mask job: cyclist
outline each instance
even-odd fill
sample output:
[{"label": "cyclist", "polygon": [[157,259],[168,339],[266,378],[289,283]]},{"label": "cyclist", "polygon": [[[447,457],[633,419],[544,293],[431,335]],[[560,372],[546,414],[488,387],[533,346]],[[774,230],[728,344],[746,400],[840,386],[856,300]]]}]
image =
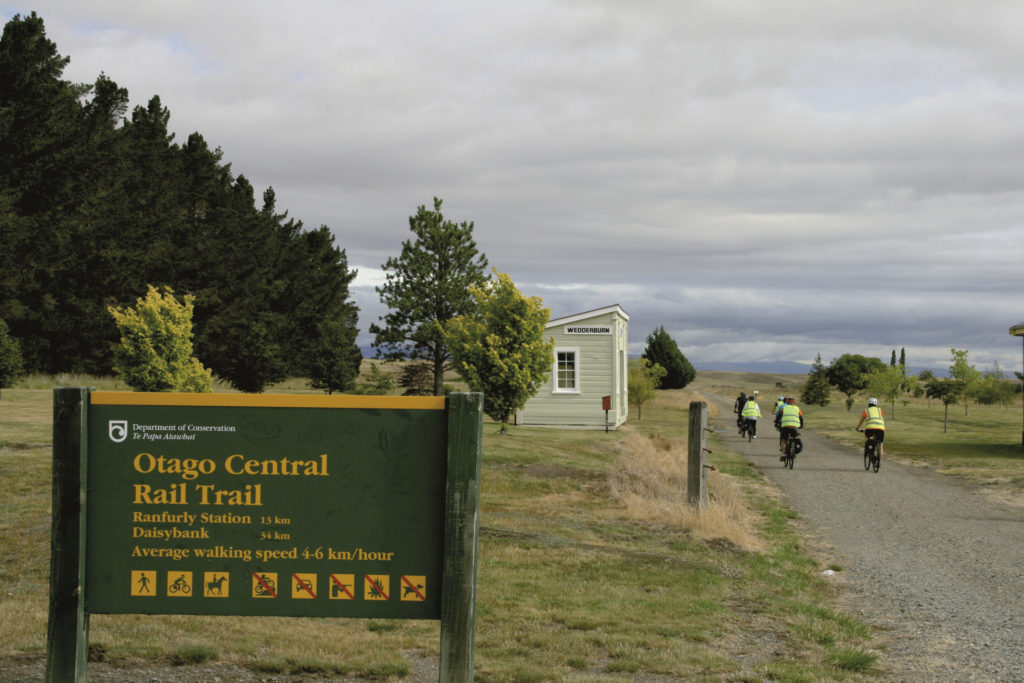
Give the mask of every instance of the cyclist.
[{"label": "cyclist", "polygon": [[747,429],[752,438],[756,438],[756,432],[757,418],[762,416],[758,405],[755,401],[754,396],[750,395],[747,400],[741,413],[741,417],[746,421]]},{"label": "cyclist", "polygon": [[878,399],[873,397],[868,399],[868,407],[863,411],[857,426],[857,431],[860,431],[862,423],[864,426],[864,430],[866,437],[874,436],[877,445],[879,459],[883,454],[883,445],[885,430],[884,419],[882,410],[878,405]]},{"label": "cyclist", "polygon": [[782,396],[777,396],[776,401],[772,409],[772,418],[777,430],[779,429],[776,419],[782,406],[785,405],[785,398]]},{"label": "cyclist", "polygon": [[746,393],[741,392],[734,403],[734,412],[737,417],[737,426],[742,436],[743,422],[742,411],[747,401]]},{"label": "cyclist", "polygon": [[795,403],[795,398],[791,397],[786,397],[785,402],[776,415],[775,422],[776,426],[780,428],[780,451],[782,455],[779,460],[784,461],[785,457],[786,444],[789,438],[797,436],[797,429],[802,428],[804,423],[802,411]]}]

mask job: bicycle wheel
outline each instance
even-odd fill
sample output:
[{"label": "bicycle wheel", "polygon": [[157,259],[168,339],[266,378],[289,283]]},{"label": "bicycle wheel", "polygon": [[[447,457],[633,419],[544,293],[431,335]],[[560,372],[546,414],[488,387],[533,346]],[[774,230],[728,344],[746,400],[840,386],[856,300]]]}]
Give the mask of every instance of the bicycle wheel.
[{"label": "bicycle wheel", "polygon": [[784,463],[785,467],[792,470],[794,466],[795,459],[794,448],[794,438],[787,439],[786,456],[786,462]]},{"label": "bicycle wheel", "polygon": [[880,467],[880,459],[881,461],[880,454],[876,447],[873,454],[872,463],[873,470],[876,474]]},{"label": "bicycle wheel", "polygon": [[872,465],[873,455],[873,450],[870,443],[866,443],[864,449],[864,467],[866,471],[870,470]]}]

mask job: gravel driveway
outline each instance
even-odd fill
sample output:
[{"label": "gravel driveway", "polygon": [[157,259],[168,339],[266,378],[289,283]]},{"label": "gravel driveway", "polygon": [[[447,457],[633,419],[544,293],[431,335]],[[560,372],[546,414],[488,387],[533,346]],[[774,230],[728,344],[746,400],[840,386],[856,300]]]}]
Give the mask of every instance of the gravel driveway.
[{"label": "gravel driveway", "polygon": [[[1024,681],[1024,508],[1003,505],[986,497],[978,488],[955,478],[884,459],[878,474],[864,471],[862,451],[833,443],[803,429],[804,452],[797,456],[794,470],[784,469],[779,461],[777,432],[767,419],[759,420],[759,438],[751,442],[738,437],[730,399],[709,396],[722,409],[716,427],[730,448],[744,455],[783,492],[810,532],[828,547],[828,562],[841,566],[835,580],[843,584],[844,609],[877,626],[888,646],[879,664],[888,680],[921,681]],[[807,416],[808,428],[813,428],[813,415]],[[851,429],[857,424],[851,412]]]}]

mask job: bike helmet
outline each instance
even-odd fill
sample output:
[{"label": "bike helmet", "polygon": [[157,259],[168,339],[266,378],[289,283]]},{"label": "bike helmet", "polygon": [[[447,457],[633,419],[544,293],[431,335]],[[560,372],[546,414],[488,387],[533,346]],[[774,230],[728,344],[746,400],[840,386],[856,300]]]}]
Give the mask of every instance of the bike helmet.
[{"label": "bike helmet", "polygon": [[868,405],[873,406],[877,406],[878,402],[877,398],[869,398],[868,401]]}]

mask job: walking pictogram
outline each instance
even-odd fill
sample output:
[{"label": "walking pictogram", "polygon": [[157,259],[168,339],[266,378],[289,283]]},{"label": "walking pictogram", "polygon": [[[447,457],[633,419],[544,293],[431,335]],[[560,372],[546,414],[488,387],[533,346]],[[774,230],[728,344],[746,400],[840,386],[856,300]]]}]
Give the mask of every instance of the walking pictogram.
[{"label": "walking pictogram", "polygon": [[370,575],[368,574],[363,577],[365,582],[364,589],[364,600],[385,601],[389,600],[389,575]]},{"label": "walking pictogram", "polygon": [[315,573],[292,573],[292,588],[291,597],[294,599],[316,599],[317,595],[317,577]]},{"label": "walking pictogram", "polygon": [[329,574],[330,585],[329,598],[333,600],[335,599],[342,600],[354,600],[354,591],[355,579],[354,574],[332,574]]},{"label": "walking pictogram", "polygon": [[254,572],[252,584],[252,598],[277,598],[277,572]]},{"label": "walking pictogram", "polygon": [[156,592],[156,584],[157,572],[145,570],[132,570],[131,577],[130,596],[155,596]]},{"label": "walking pictogram", "polygon": [[189,597],[192,593],[192,572],[188,571],[167,571],[167,595],[177,597]]},{"label": "walking pictogram", "polygon": [[400,601],[411,601],[426,602],[426,577],[418,575],[402,575],[400,580],[401,590]]},{"label": "walking pictogram", "polygon": [[229,596],[229,574],[226,572],[206,571],[204,574],[204,597],[220,597],[225,598]]}]

